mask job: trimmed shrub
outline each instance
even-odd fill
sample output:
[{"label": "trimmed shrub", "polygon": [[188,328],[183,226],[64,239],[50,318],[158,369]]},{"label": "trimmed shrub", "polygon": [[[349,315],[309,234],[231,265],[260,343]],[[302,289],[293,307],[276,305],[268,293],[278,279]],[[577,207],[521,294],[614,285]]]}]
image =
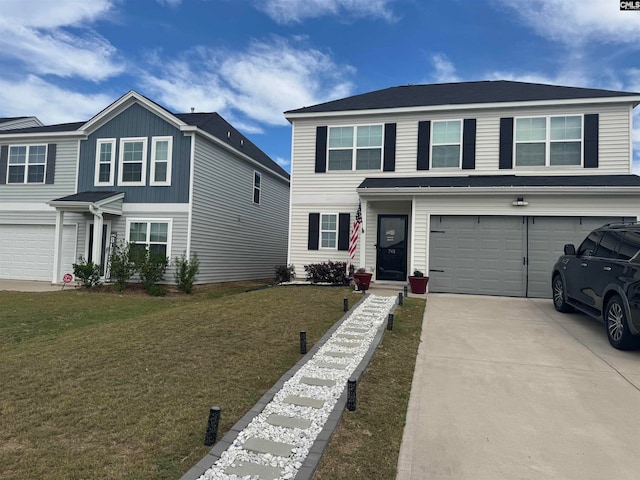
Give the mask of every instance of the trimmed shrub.
[{"label": "trimmed shrub", "polygon": [[76,279],[86,288],[91,288],[101,284],[100,276],[101,277],[100,265],[96,264],[91,261],[87,261],[80,256],[78,263],[72,264],[74,274]]},{"label": "trimmed shrub", "polygon": [[286,282],[290,282],[295,276],[295,268],[292,264],[290,265],[277,265],[275,268],[275,279],[277,283]]},{"label": "trimmed shrub", "polygon": [[164,288],[157,288],[157,283],[164,280],[164,275],[169,263],[168,258],[160,254],[139,250],[136,254],[134,260],[135,268],[139,275],[140,280],[147,293],[155,295],[163,295],[165,291]]},{"label": "trimmed shrub", "polygon": [[349,279],[346,268],[346,262],[333,262],[329,260],[329,261],[321,263],[304,265],[307,279],[315,283],[327,283],[339,285],[349,285]]},{"label": "trimmed shrub", "polygon": [[174,261],[176,266],[174,274],[175,279],[178,289],[183,292],[189,294],[192,292],[194,280],[199,271],[199,260],[196,254],[192,254],[188,260],[184,251],[180,257],[176,257]]},{"label": "trimmed shrub", "polygon": [[135,267],[130,255],[130,244],[126,243],[126,244],[121,243],[114,246],[110,256],[110,272],[111,278],[115,283],[119,291],[123,291],[126,287],[127,283],[135,271]]}]

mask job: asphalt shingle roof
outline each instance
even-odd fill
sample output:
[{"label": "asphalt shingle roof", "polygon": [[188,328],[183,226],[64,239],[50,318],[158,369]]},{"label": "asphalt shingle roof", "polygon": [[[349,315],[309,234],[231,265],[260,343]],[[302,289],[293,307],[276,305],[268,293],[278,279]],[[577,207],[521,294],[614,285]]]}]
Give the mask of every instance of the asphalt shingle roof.
[{"label": "asphalt shingle roof", "polygon": [[101,201],[109,198],[114,196],[122,194],[122,192],[106,191],[85,191],[52,200],[55,202],[82,202],[93,203]]},{"label": "asphalt shingle roof", "polygon": [[640,95],[637,93],[531,83],[501,80],[485,81],[416,85],[398,86],[353,96],[312,106],[287,111],[285,114],[298,113],[333,112],[392,108],[473,104],[578,99],[619,97]]},{"label": "asphalt shingle roof", "polygon": [[527,176],[505,175],[477,175],[475,176],[429,177],[400,177],[378,178],[366,178],[357,188],[372,188],[458,188],[501,187],[583,187],[626,186],[640,187],[640,175],[586,175],[564,176]]}]

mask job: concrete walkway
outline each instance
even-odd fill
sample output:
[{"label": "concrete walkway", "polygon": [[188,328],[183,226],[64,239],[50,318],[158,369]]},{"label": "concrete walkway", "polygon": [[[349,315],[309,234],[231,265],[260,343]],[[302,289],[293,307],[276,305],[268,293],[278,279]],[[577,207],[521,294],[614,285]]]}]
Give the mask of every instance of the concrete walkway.
[{"label": "concrete walkway", "polygon": [[[19,280],[6,280],[0,279],[0,291],[12,291],[31,292],[35,292],[58,291],[62,289],[62,285],[54,285],[49,282],[41,281]],[[75,282],[64,287],[64,290],[73,290],[75,287]]]},{"label": "concrete walkway", "polygon": [[620,352],[609,346],[602,324],[582,314],[561,314],[555,311],[550,300],[429,294],[398,467],[398,480],[562,479],[566,480],[639,479],[640,471],[637,452],[640,444],[640,352]]}]

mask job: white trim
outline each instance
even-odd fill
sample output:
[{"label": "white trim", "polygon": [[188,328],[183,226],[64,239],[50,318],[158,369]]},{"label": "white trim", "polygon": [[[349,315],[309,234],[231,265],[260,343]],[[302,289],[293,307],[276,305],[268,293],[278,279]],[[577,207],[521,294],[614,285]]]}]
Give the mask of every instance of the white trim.
[{"label": "white trim", "polygon": [[[363,124],[341,125],[328,126],[327,133],[326,162],[326,172],[347,172],[349,171],[356,172],[366,171],[370,172],[383,171],[384,161],[384,151],[385,125],[382,123],[373,123],[371,124]],[[358,129],[362,127],[372,127],[377,126],[381,127],[381,143],[380,147],[358,147],[357,144]],[[380,148],[380,168],[376,169],[357,169],[357,152],[359,148],[362,149],[367,149]],[[351,170],[333,169],[329,169],[329,155],[332,150],[351,150]],[[332,129],[336,129],[338,128],[351,128],[353,133],[352,139],[353,141],[351,147],[340,147],[330,148],[330,134]]]},{"label": "white trim", "polygon": [[[46,183],[48,152],[48,144],[44,143],[34,143],[32,144],[22,144],[8,145],[7,154],[7,168],[5,182],[6,185],[42,185]],[[30,149],[33,147],[45,147],[44,158],[44,162],[40,163],[29,163]],[[29,166],[33,166],[44,166],[42,182],[28,182],[29,170]],[[23,181],[21,182],[9,182],[9,175],[12,166],[24,166]],[[25,152],[24,163],[20,164],[11,164],[11,149],[25,147]]]},{"label": "white trim", "polygon": [[130,223],[147,223],[146,241],[145,245],[150,246],[150,223],[167,223],[167,240],[166,257],[171,259],[172,233],[173,218],[137,218],[133,217],[126,219],[125,242],[130,243]]},{"label": "white trim", "polygon": [[[464,125],[463,119],[445,119],[441,120],[432,120],[430,124],[431,132],[430,131],[429,160],[429,168],[436,171],[459,170],[463,169],[462,168],[463,135]],[[434,146],[456,146],[456,144],[459,148],[458,165],[455,167],[435,167],[433,164],[433,150]],[[450,122],[458,122],[460,127],[460,132],[459,141],[456,143],[440,143],[436,144],[434,141],[434,132],[435,124],[440,123],[447,123]]]},{"label": "white trim", "polygon": [[[148,160],[147,155],[147,149],[148,137],[124,137],[120,139],[120,142],[118,168],[118,186],[145,186],[146,182],[146,168]],[[140,141],[143,145],[141,167],[141,180],[139,181],[127,182],[123,181],[124,147],[124,143],[136,143]],[[140,163],[138,162],[126,162],[129,163]]]},{"label": "white trim", "polygon": [[[114,186],[115,166],[116,140],[115,138],[99,138],[96,142],[95,166],[94,179],[94,186]],[[105,145],[110,143],[111,147],[111,156],[108,163],[110,167],[109,178],[108,182],[100,182],[99,178],[100,176],[100,165],[107,162],[101,162],[101,145]]]},{"label": "white trim", "polygon": [[[318,250],[338,250],[339,222],[339,214],[330,212],[320,212],[319,223],[319,227]],[[335,247],[322,247],[322,232],[335,232]],[[322,225],[322,220],[324,215],[331,215],[335,216],[335,230],[323,230]]]},{"label": "white trim", "polygon": [[296,132],[295,124],[292,124],[291,146],[290,151],[291,151],[290,168],[291,175],[289,185],[289,199],[288,222],[288,227],[287,234],[288,238],[287,245],[287,265],[292,264],[291,254],[292,246],[292,228],[293,196],[292,192],[294,187],[293,184],[294,160],[295,155],[294,148],[294,143],[293,139],[295,138]]},{"label": "white trim", "polygon": [[480,193],[500,194],[511,195],[515,192],[538,193],[565,193],[570,194],[581,193],[585,194],[600,193],[604,193],[613,195],[620,194],[640,194],[640,186],[580,186],[576,187],[568,186],[555,186],[551,187],[541,186],[521,186],[499,187],[495,186],[493,187],[407,187],[385,188],[357,188],[356,191],[360,196],[369,196],[374,195],[388,197],[397,197],[400,195],[415,195],[420,196],[450,194],[453,195],[474,195]]},{"label": "white trim", "polygon": [[536,101],[499,102],[481,103],[451,104],[423,106],[382,108],[372,109],[338,111],[334,112],[326,111],[311,112],[285,113],[285,118],[290,121],[295,119],[329,117],[356,116],[368,116],[382,114],[397,114],[423,112],[446,111],[476,109],[483,110],[503,108],[518,108],[548,106],[566,106],[596,104],[619,103],[626,103],[634,105],[640,104],[640,95],[630,95],[632,96],[597,98],[564,99],[555,99]]},{"label": "white trim", "polygon": [[[415,264],[415,251],[416,243],[415,239],[416,225],[416,198],[414,197],[412,198],[411,217],[409,239],[410,243],[409,254],[410,255],[409,264],[410,268],[408,274],[413,275],[414,270],[416,269]],[[428,276],[428,271],[424,273]]]},{"label": "white trim", "polygon": [[188,209],[187,238],[186,255],[187,259],[191,257],[191,239],[192,235],[193,213],[194,184],[195,152],[196,135],[192,133],[184,136],[191,138],[190,153],[190,165],[189,188],[189,194]]},{"label": "white trim", "polygon": [[122,208],[123,214],[140,213],[188,213],[190,209],[190,203],[123,203]]},{"label": "white trim", "polygon": [[76,155],[77,153],[76,162],[76,168],[74,173],[76,178],[75,185],[75,189],[73,193],[78,193],[79,183],[80,160],[80,158],[81,140],[79,138],[77,141],[77,148]]},{"label": "white trim", "polygon": [[633,106],[629,106],[629,120],[628,125],[629,130],[628,134],[629,138],[629,173],[633,175],[633,145],[634,141],[633,136]]},{"label": "white trim", "polygon": [[[172,148],[173,144],[173,136],[159,136],[157,137],[152,137],[151,156],[150,180],[149,185],[152,186],[171,186],[172,158],[173,152]],[[166,164],[167,162],[166,177],[165,181],[155,181],[155,175],[156,163],[164,163],[164,160],[159,162],[156,158],[156,153],[157,143],[165,140],[168,144],[167,157]]]}]

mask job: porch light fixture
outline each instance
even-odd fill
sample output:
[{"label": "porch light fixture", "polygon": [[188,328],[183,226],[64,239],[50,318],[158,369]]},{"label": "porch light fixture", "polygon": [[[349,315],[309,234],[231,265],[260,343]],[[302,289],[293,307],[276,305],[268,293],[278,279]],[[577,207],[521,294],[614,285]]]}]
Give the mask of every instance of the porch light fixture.
[{"label": "porch light fixture", "polygon": [[512,204],[514,206],[520,207],[529,205],[528,204],[528,202],[524,201],[524,197],[517,197],[516,201],[513,201]]}]

